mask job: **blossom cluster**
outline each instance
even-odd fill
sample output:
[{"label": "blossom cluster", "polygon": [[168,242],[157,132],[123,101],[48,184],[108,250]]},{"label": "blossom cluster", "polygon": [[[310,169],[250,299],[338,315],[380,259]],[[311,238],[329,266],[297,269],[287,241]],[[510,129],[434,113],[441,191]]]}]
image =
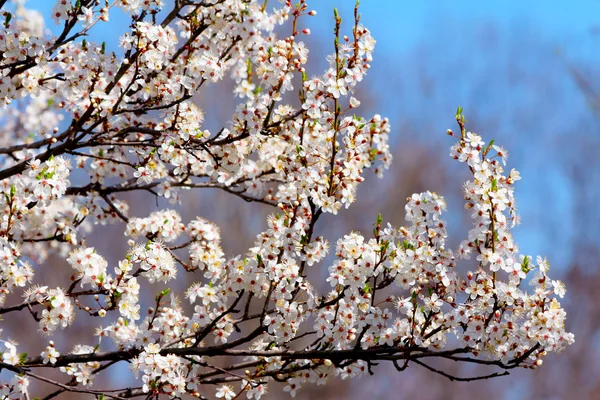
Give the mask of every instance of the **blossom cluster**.
[{"label": "blossom cluster", "polygon": [[[75,343],[71,352],[52,341],[36,356],[17,352],[17,344],[2,335],[2,368],[11,371],[11,382],[1,382],[0,393],[9,398],[28,398],[31,378],[52,384],[38,369],[56,367],[68,377],[68,384],[56,383],[58,390],[103,395],[93,382],[97,373],[125,359],[141,384],[124,392],[123,396],[196,396],[213,384],[215,398],[262,398],[272,381],[286,382],[283,390],[293,396],[306,384],[324,384],[334,377],[349,379],[370,372],[377,360],[389,360],[401,371],[412,363],[427,366],[428,357],[472,360],[505,369],[540,366],[545,355],[565,349],[575,339],[565,328],[566,315],[557,298],[565,296],[565,284],[548,276],[549,261],[520,253],[510,230],[519,222],[513,188],[520,176],[516,170],[505,171],[508,151],[465,129],[461,111],[451,157],[466,164],[473,178],[464,184],[464,197],[473,225],[457,249],[448,248],[444,198],[433,191],[412,195],[405,206],[406,227],[391,227],[378,218],[371,238],[354,231],[331,243],[314,232],[320,218],[351,206],[368,169],[380,177],[393,160],[389,145],[390,121],[379,115],[360,117],[356,88],[370,69],[376,40],[360,22],[357,6],[350,36],[341,35],[342,19],[335,11],[334,48],[322,73],[307,75],[309,49],[302,40],[311,30],[298,27],[307,17],[316,15],[303,0],[270,5],[254,0],[211,0],[168,3],[161,0],[57,0],[50,17],[64,29],[57,37],[44,30],[43,17],[20,2],[0,16],[0,103],[5,106],[0,131],[0,315],[21,311],[36,320],[41,334],[56,338],[75,324],[93,324],[98,344]],[[275,209],[246,253],[228,256],[221,244],[221,229],[206,216],[187,219],[181,209],[181,191],[210,187]],[[231,82],[236,103],[234,114],[217,132],[207,128],[205,112],[194,102],[203,87]],[[119,38],[117,51],[87,40],[89,31],[108,21],[113,8],[121,8],[131,20],[130,29]],[[87,242],[108,223],[121,227],[129,247],[127,254],[105,255]],[[49,255],[61,257],[66,273],[58,287],[38,284]],[[157,209],[145,215],[135,204],[145,193]],[[237,361],[224,369],[214,358],[231,357]],[[166,199],[172,208],[158,208]],[[5,304],[22,295],[22,302]]]},{"label": "blossom cluster", "polygon": [[[14,374],[10,381],[2,382],[0,385],[0,393],[6,398],[25,398],[28,394],[28,389],[30,381],[27,377]],[[2,360],[3,363],[14,366],[19,364],[21,361],[21,356],[17,352],[17,343],[6,339],[3,343]]]},{"label": "blossom cluster", "polygon": [[[94,372],[96,369],[100,367],[100,363],[96,361],[97,362],[91,362],[76,364],[70,364],[64,367],[60,367],[60,371],[70,376],[72,376],[77,383],[86,386],[92,385],[95,377]],[[83,354],[88,354],[94,351],[93,346],[83,345],[76,345],[71,353],[72,355]]]}]

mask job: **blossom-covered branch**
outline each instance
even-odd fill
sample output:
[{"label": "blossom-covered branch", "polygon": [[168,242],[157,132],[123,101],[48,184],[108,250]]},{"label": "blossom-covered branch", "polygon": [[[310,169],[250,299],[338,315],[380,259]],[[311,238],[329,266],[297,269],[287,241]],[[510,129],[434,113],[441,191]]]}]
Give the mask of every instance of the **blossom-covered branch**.
[{"label": "blossom-covered branch", "polygon": [[[272,5],[252,0],[175,0],[169,9],[161,0],[57,0],[51,16],[63,28],[57,37],[46,34],[43,16],[17,0],[12,6],[1,0],[3,30],[0,34],[0,96],[3,106],[0,148],[0,207],[4,212],[0,228],[0,312],[6,327],[19,312],[35,320],[48,344],[39,356],[3,335],[0,368],[10,371],[11,379],[0,386],[4,398],[28,398],[32,379],[54,387],[47,399],[70,391],[118,399],[165,394],[175,397],[260,398],[272,381],[285,383],[284,390],[293,396],[304,385],[373,374],[378,363],[389,362],[400,372],[414,364],[454,380],[485,379],[505,375],[515,367],[537,368],[547,353],[561,351],[575,339],[564,329],[565,314],[556,297],[564,297],[564,284],[548,277],[548,261],[521,254],[510,231],[518,223],[513,186],[521,178],[516,170],[505,171],[508,151],[466,130],[461,108],[456,115],[460,133],[448,132],[454,139],[450,155],[467,166],[473,178],[464,185],[466,208],[471,214],[473,227],[457,249],[446,248],[445,199],[432,191],[410,196],[405,207],[407,226],[396,228],[377,218],[371,238],[352,231],[336,241],[331,262],[324,260],[331,249],[327,239],[314,233],[321,216],[351,205],[368,168],[381,176],[392,160],[388,143],[390,121],[377,115],[365,119],[355,114],[361,103],[352,94],[370,67],[375,41],[360,21],[357,3],[349,37],[342,34],[342,18],[335,11],[334,47],[325,72],[309,77],[305,69],[309,51],[301,38],[311,32],[300,27],[304,18],[315,15],[303,0]],[[273,208],[266,227],[245,254],[230,256],[221,248],[221,229],[203,216],[184,222],[178,210],[181,191],[214,188]],[[238,107],[216,133],[204,128],[205,114],[193,101],[204,86],[228,79],[232,80]],[[86,241],[107,222],[122,225],[131,249],[114,266]],[[107,22],[113,8],[120,8],[131,17],[130,29],[115,46],[87,42],[88,32]],[[96,374],[127,361],[137,384],[131,387],[96,388]],[[479,376],[456,377],[429,363],[433,359],[489,365],[498,371]],[[173,207],[137,217],[122,194],[132,192],[167,200]],[[52,288],[35,279],[50,253],[65,258],[63,284]],[[49,339],[67,337],[76,318],[96,327],[96,336],[65,349]],[[307,277],[311,268],[329,271],[321,285]],[[143,288],[153,283],[162,286],[155,298],[145,298]],[[65,373],[63,382],[45,376],[49,367]],[[176,279],[194,282],[181,294],[174,289]],[[279,38],[275,31],[278,26],[288,34]],[[463,275],[458,262],[472,269]],[[225,236],[238,234],[222,226]]]}]

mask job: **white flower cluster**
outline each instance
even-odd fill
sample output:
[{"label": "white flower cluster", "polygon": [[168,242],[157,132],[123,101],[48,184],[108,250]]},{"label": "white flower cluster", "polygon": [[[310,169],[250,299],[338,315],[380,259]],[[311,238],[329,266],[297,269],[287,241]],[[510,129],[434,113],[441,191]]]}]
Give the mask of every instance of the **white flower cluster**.
[{"label": "white flower cluster", "polygon": [[147,278],[150,283],[157,281],[165,282],[176,277],[177,271],[174,259],[169,251],[160,242],[149,242],[145,245],[135,247],[130,253],[129,261],[134,264],[138,264],[142,272],[141,275]]},{"label": "white flower cluster", "polygon": [[146,346],[144,351],[136,358],[132,361],[131,368],[136,374],[142,372],[143,390],[146,393],[159,387],[166,393],[174,397],[179,396],[186,392],[186,382],[187,368],[180,357],[169,355],[163,356],[159,354],[160,350],[160,345],[151,343]]},{"label": "white flower cluster", "polygon": [[[30,382],[29,378],[24,375],[17,375],[15,374],[10,381],[0,382],[0,395],[7,399],[28,398],[29,394],[28,389]],[[17,351],[17,342],[9,340],[5,340],[2,342],[3,348],[2,353],[2,362],[12,366],[16,366],[20,364],[23,357]]]},{"label": "white flower cluster", "polygon": [[81,280],[81,285],[88,284],[95,288],[101,286],[106,277],[106,269],[108,264],[106,260],[96,252],[94,248],[80,248],[71,252],[67,260],[72,267],[79,273],[77,278]]},{"label": "white flower cluster", "polygon": [[67,295],[61,288],[49,289],[42,287],[36,293],[36,297],[39,297],[39,292],[43,298],[43,304],[47,307],[42,310],[41,318],[39,322],[40,331],[45,334],[49,334],[53,332],[58,328],[64,329],[71,325],[75,317],[75,311],[72,300]]},{"label": "white flower cluster", "polygon": [[[64,367],[60,367],[60,371],[72,376],[78,384],[85,386],[91,386],[96,376],[93,372],[101,366],[100,362],[95,361],[93,362],[75,364],[70,364]],[[87,354],[91,353],[95,350],[92,346],[82,345],[76,345],[71,353],[72,355],[83,354]]]},{"label": "white flower cluster", "polygon": [[34,272],[30,264],[19,260],[21,253],[20,253],[18,244],[9,242],[5,237],[0,237],[0,276],[2,277],[2,281],[0,281],[0,305],[4,304],[7,294],[11,292],[14,287],[25,287],[33,278]]},{"label": "white flower cluster", "polygon": [[181,216],[174,210],[163,210],[151,213],[147,218],[132,218],[129,220],[125,234],[130,237],[149,236],[155,239],[162,240],[166,242],[171,242],[177,239],[183,231],[184,226],[181,222]]},{"label": "white flower cluster", "polygon": [[214,224],[202,218],[198,218],[188,224],[186,232],[191,237],[192,242],[189,246],[189,254],[191,262],[193,266],[205,271],[205,277],[210,279],[219,278],[223,271],[222,266],[225,262],[224,253],[220,245],[220,235],[219,228]]},{"label": "white flower cluster", "polygon": [[[550,278],[548,261],[520,253],[510,231],[518,221],[513,184],[521,178],[516,170],[505,173],[508,151],[465,130],[461,112],[457,117],[461,130],[450,156],[466,164],[473,177],[464,187],[464,195],[473,226],[457,249],[448,248],[444,198],[430,191],[410,196],[405,207],[407,226],[394,229],[378,218],[371,238],[353,231],[336,241],[334,259],[323,278],[316,270],[330,250],[329,240],[316,234],[321,216],[351,205],[368,168],[380,176],[390,164],[389,121],[379,115],[366,118],[354,114],[360,105],[354,89],[369,70],[375,41],[356,15],[351,37],[340,35],[341,17],[335,12],[335,42],[324,73],[308,77],[306,71],[309,51],[301,37],[311,32],[298,26],[309,12],[305,0],[283,1],[276,7],[257,0],[217,0],[170,2],[160,0],[56,1],[51,17],[65,28],[56,38],[37,25],[40,15],[17,3],[14,21],[11,12],[0,12],[0,103],[9,107],[0,119],[0,209],[0,310],[4,318],[21,309],[36,319],[42,334],[53,335],[73,324],[76,310],[86,318],[103,317],[108,323],[96,328],[100,348],[76,344],[71,356],[61,355],[51,341],[37,358],[18,353],[14,342],[3,340],[2,361],[14,370],[58,367],[73,378],[73,385],[62,385],[60,390],[87,390],[91,396],[104,392],[90,388],[97,371],[125,359],[142,381],[141,392],[154,396],[199,396],[209,383],[218,386],[214,397],[231,400],[244,393],[248,399],[261,399],[272,380],[287,382],[284,390],[293,396],[307,383],[323,384],[336,375],[346,380],[370,372],[375,360],[393,360],[398,369],[440,354],[458,360],[467,352],[479,362],[502,368],[538,367],[547,353],[561,351],[575,339],[565,328],[565,313],[557,299],[565,295],[564,283]],[[131,192],[146,193],[178,205],[182,189],[214,188],[244,199],[276,207],[252,246],[243,256],[227,257],[221,246],[221,230],[211,221],[197,216],[186,225],[176,208],[155,211],[146,217],[129,217]],[[201,88],[230,78],[237,104],[230,120],[217,132],[204,127],[206,113],[193,102]],[[86,240],[109,222],[122,222],[131,249],[110,272],[107,261]],[[131,30],[120,37],[118,54],[110,52],[106,45],[87,42],[89,30],[108,20],[111,7],[121,8],[131,17]],[[69,278],[55,288],[31,285],[35,273],[51,253],[67,259]],[[28,378],[18,374],[0,387],[4,397],[28,397]],[[187,275],[185,297],[192,305],[182,306],[174,290],[183,287],[172,282],[179,276]],[[248,357],[223,369],[214,365],[212,356]],[[24,303],[4,306],[16,290],[23,290]],[[331,290],[320,295],[312,283],[324,278]],[[472,259],[473,270],[465,273],[456,266],[465,259]],[[154,299],[147,299],[149,283],[160,288]],[[288,97],[297,91],[298,105],[287,104]],[[288,21],[293,28],[287,36],[279,34]]]},{"label": "white flower cluster", "polygon": [[9,340],[3,341],[4,349],[2,353],[2,361],[7,364],[12,365],[17,365],[21,362],[20,357],[17,351],[17,343]]},{"label": "white flower cluster", "polygon": [[41,354],[43,358],[43,363],[45,364],[49,363],[51,364],[55,364],[60,354],[56,349],[53,341],[50,341],[48,346],[46,348]]},{"label": "white flower cluster", "polygon": [[38,158],[31,162],[28,173],[30,178],[32,178],[29,189],[32,194],[31,201],[37,201],[42,205],[48,204],[52,200],[57,199],[63,195],[69,185],[70,163],[66,158],[60,157],[53,157],[42,164]]}]

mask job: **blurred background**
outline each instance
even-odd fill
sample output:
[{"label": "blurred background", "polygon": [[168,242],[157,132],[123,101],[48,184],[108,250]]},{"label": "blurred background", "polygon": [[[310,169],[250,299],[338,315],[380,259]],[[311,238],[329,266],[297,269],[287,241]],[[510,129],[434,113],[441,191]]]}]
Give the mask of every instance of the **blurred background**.
[{"label": "blurred background", "polygon": [[[382,364],[376,370],[376,375],[351,382],[335,381],[326,386],[304,388],[295,398],[306,399],[600,399],[600,81],[600,0],[454,1],[361,0],[361,22],[371,30],[377,42],[372,68],[356,95],[363,102],[357,113],[367,117],[375,113],[388,117],[392,125],[393,165],[381,181],[371,174],[358,190],[358,202],[335,218],[323,219],[317,228],[333,245],[338,238],[354,229],[369,235],[378,212],[396,227],[404,223],[404,202],[411,193],[429,190],[445,195],[448,203],[446,218],[450,224],[450,245],[457,245],[468,228],[469,219],[462,205],[461,187],[469,172],[448,156],[452,139],[445,135],[446,128],[457,129],[453,116],[458,105],[464,107],[468,128],[509,149],[509,166],[519,170],[523,178],[515,190],[523,223],[514,232],[523,254],[548,256],[552,277],[567,283],[567,295],[563,301],[568,313],[567,325],[577,340],[563,355],[548,357],[541,369],[514,371],[509,377],[471,383],[457,383],[413,366],[401,374]],[[185,194],[182,211],[185,222],[199,214],[221,225],[224,249],[229,256],[245,252],[266,224],[264,217],[273,210],[216,192]],[[351,34],[353,0],[309,0],[309,7],[318,11],[317,17],[302,19],[301,28],[309,27],[313,33],[305,39],[310,50],[308,76],[322,73],[326,65],[325,56],[333,51],[333,7],[340,9],[345,34]],[[196,100],[206,110],[207,128],[219,129],[231,114],[235,104],[226,84],[208,87]],[[119,225],[104,228],[103,234],[89,239],[113,263],[128,251]],[[109,23],[96,28],[90,40],[115,44],[117,35],[127,29],[128,21],[116,12]],[[27,5],[47,15],[54,2],[49,0],[28,0]],[[157,206],[137,202],[132,211],[133,216],[144,216]],[[451,365],[453,374],[463,376],[478,372],[470,366]],[[12,332],[36,329],[30,318]],[[67,268],[63,257],[49,260],[57,268]],[[271,388],[270,399],[288,397],[276,388]],[[119,381],[116,375],[99,378],[107,381]],[[57,28],[48,18],[48,27]]]}]

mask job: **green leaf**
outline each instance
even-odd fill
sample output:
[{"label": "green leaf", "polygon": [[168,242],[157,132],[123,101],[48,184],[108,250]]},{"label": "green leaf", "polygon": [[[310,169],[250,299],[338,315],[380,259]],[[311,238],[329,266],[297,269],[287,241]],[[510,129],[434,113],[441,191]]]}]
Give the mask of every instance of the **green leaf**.
[{"label": "green leaf", "polygon": [[372,161],[376,159],[378,151],[377,149],[371,149],[370,152],[370,161]]},{"label": "green leaf", "polygon": [[380,251],[381,253],[385,253],[389,247],[390,242],[389,241],[385,241],[380,247]]},{"label": "green leaf", "polygon": [[525,273],[529,272],[530,268],[530,258],[529,256],[525,256],[522,265],[522,269]]},{"label": "green leaf", "polygon": [[250,58],[248,58],[246,62],[247,74],[249,79],[252,73],[252,62]]},{"label": "green leaf", "polygon": [[304,245],[308,243],[308,236],[303,234],[301,237],[301,239],[300,243]]},{"label": "green leaf", "polygon": [[457,109],[455,117],[458,119],[461,117],[463,110],[464,109],[460,106],[458,106]]},{"label": "green leaf", "polygon": [[402,243],[403,248],[406,249],[414,250],[414,246],[407,240],[404,240]]},{"label": "green leaf", "polygon": [[51,179],[54,175],[56,173],[52,172],[48,172],[48,168],[46,167],[44,167],[36,177],[37,180],[46,179]]}]

